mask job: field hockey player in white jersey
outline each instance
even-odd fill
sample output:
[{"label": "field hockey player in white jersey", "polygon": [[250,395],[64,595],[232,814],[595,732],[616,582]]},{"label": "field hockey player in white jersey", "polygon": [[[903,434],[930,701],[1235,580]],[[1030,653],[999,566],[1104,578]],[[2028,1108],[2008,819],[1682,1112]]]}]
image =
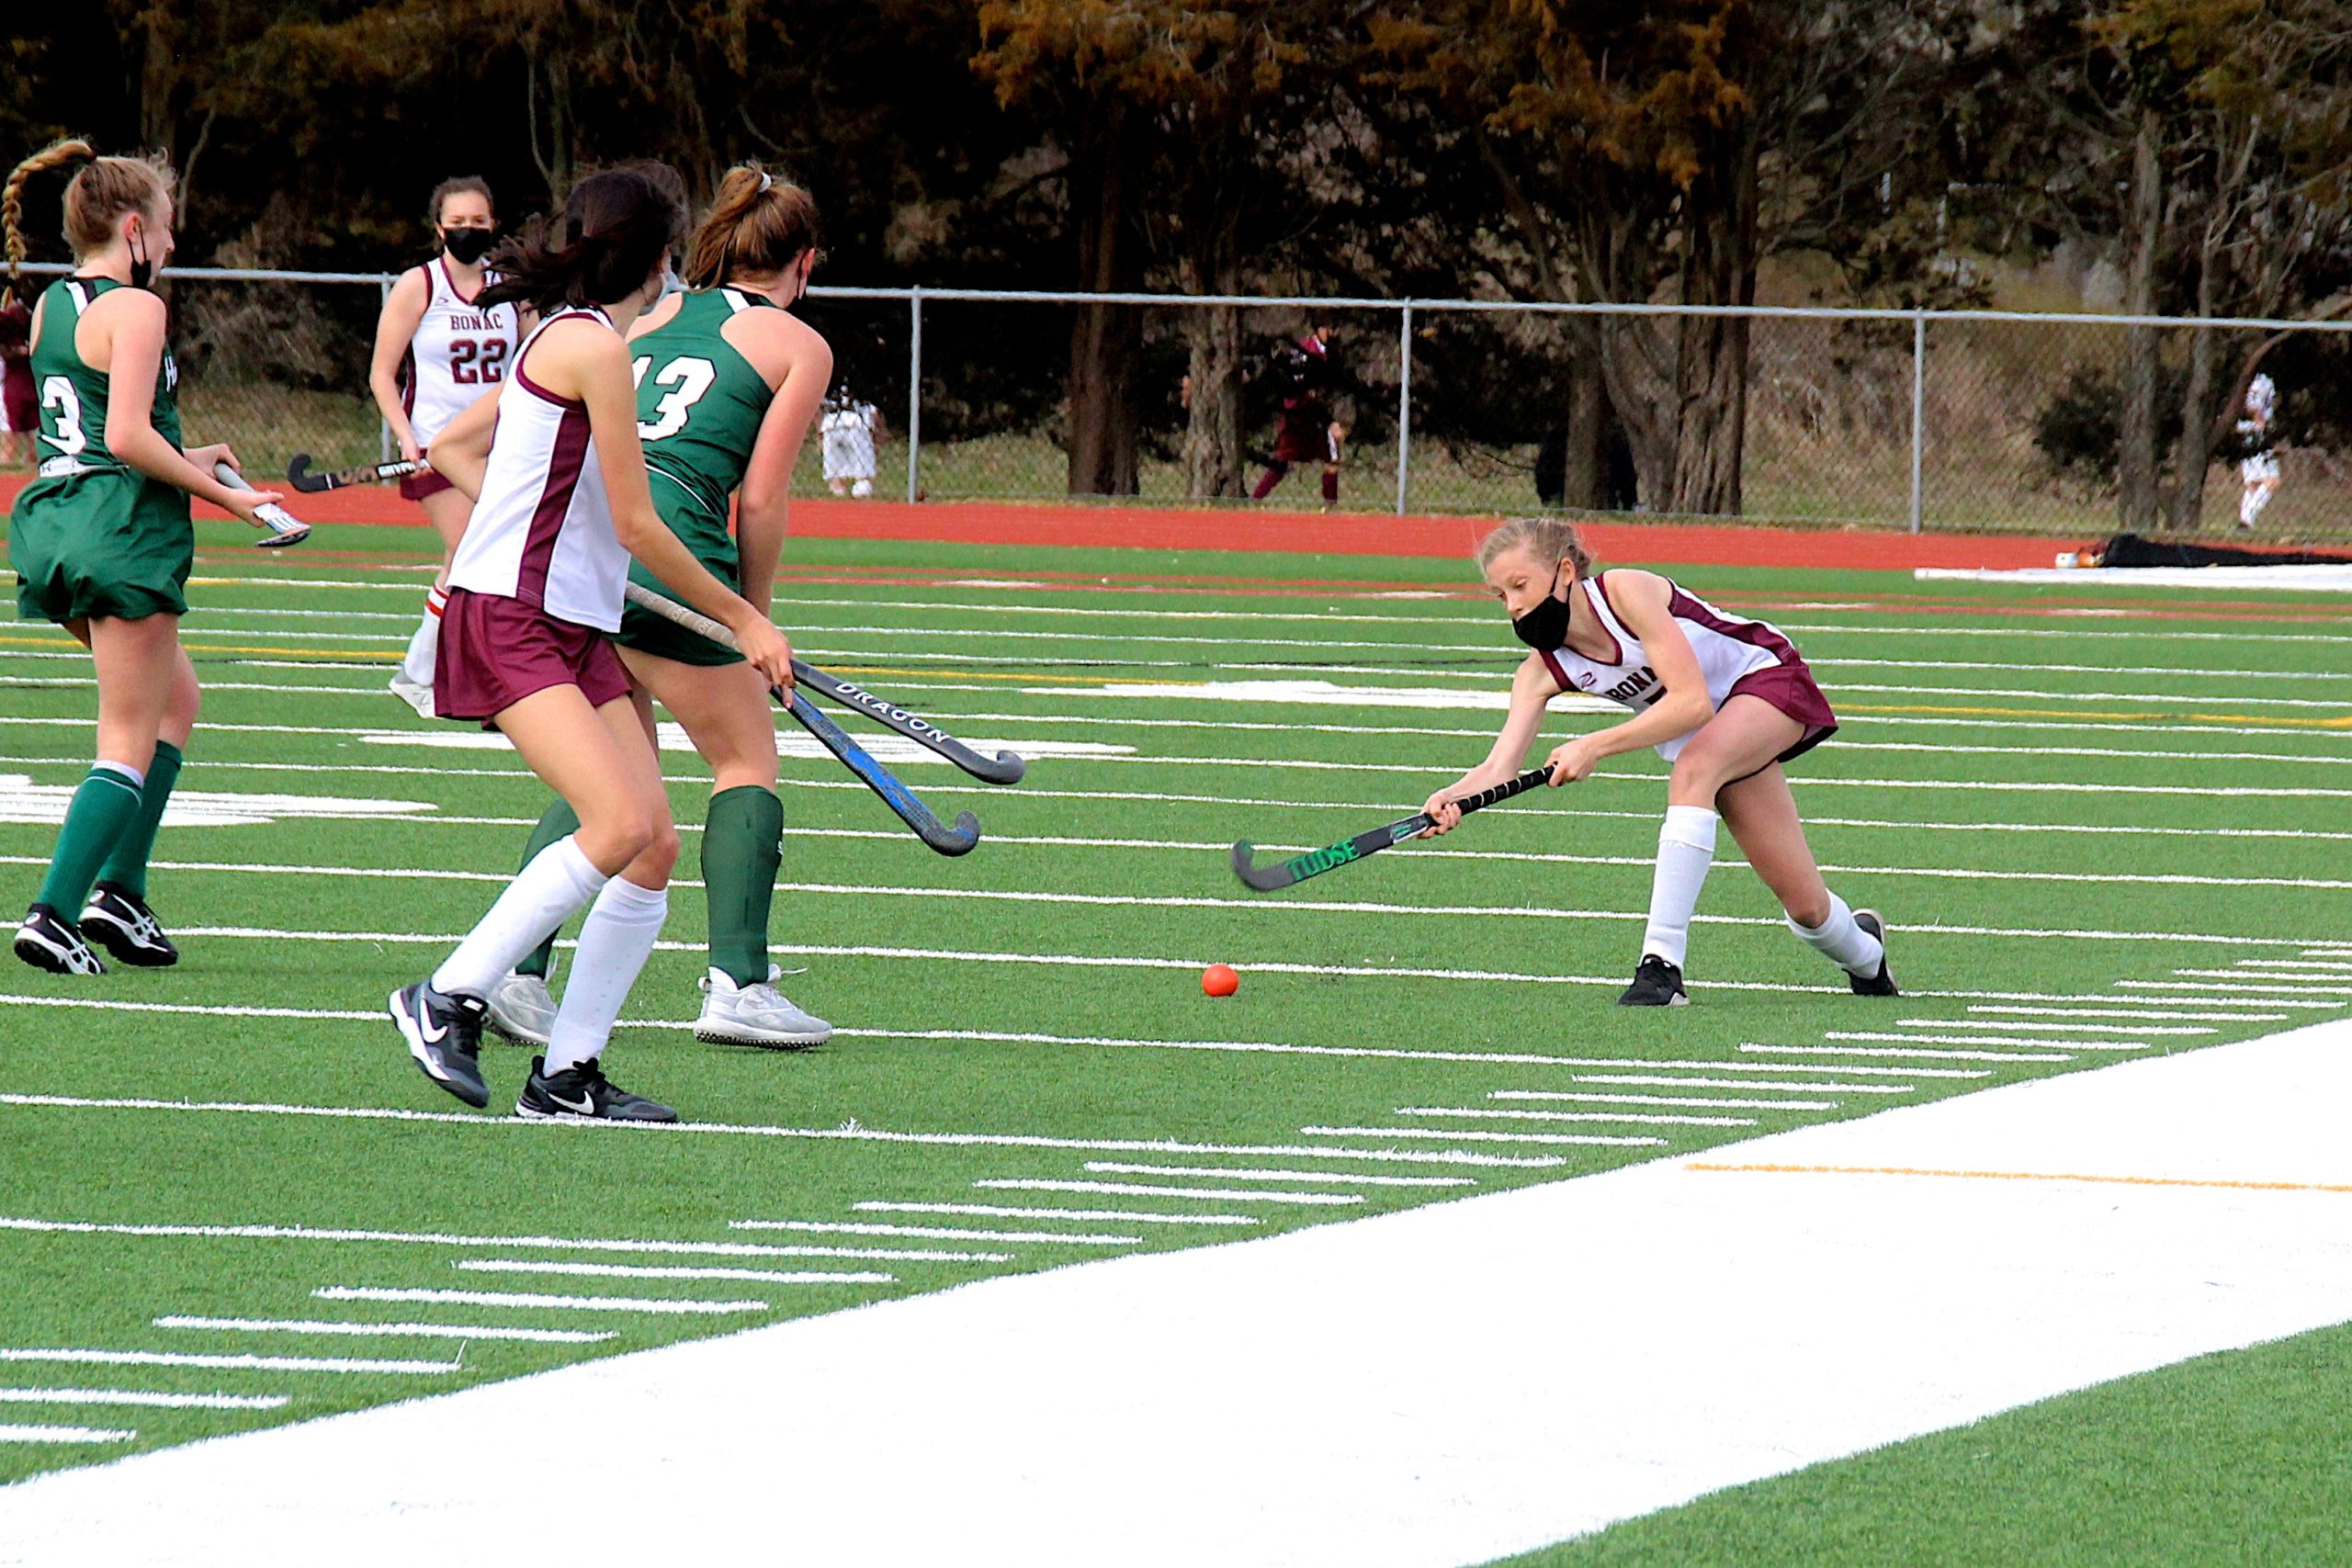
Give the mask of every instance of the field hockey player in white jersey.
[{"label": "field hockey player in white jersey", "polygon": [[[514,303],[490,303],[480,296],[498,276],[482,264],[495,238],[494,208],[489,185],[476,176],[446,179],[432,193],[427,210],[441,248],[434,260],[405,271],[390,288],[380,313],[371,360],[369,385],[403,461],[419,461],[444,428],[464,409],[503,383],[525,324],[524,312]],[[438,626],[445,601],[447,560],[464,530],[471,502],[443,475],[429,469],[401,479],[401,495],[420,504],[444,547],[444,572],[428,592],[425,614],[390,685],[423,715],[430,717]]]},{"label": "field hockey player in white jersey", "polygon": [[1607,757],[1651,746],[1672,765],[1642,957],[1621,1005],[1668,1006],[1686,1002],[1683,973],[1692,914],[1713,856],[1718,821],[1727,826],[1755,870],[1781,903],[1794,934],[1843,968],[1856,995],[1895,996],[1886,962],[1883,921],[1873,910],[1851,910],[1822,880],[1781,766],[1833,734],[1838,721],[1794,646],[1770,625],[1724,614],[1660,575],[1639,570],[1594,571],[1574,525],[1558,519],[1513,519],[1486,536],[1476,555],[1482,575],[1532,652],[1515,673],[1506,723],[1487,761],[1427,801],[1440,834],[1461,821],[1454,801],[1514,778],[1554,696],[1570,691],[1604,697],[1634,711],[1634,718],[1573,739],[1550,753],[1553,787],[1584,780]]},{"label": "field hockey player in white jersey", "polygon": [[490,991],[521,958],[582,908],[589,908],[562,1003],[515,1105],[522,1117],[674,1122],[671,1109],[616,1088],[601,1069],[610,1027],[659,935],[678,842],[662,783],[649,710],[631,699],[628,679],[606,637],[619,629],[629,558],[634,554],[683,601],[727,626],[763,681],[789,687],[791,648],[763,613],[713,576],[660,518],[649,491],[626,330],[659,295],[681,216],[675,200],[648,171],[624,167],[587,176],[572,188],[560,220],[536,222],[495,254],[503,277],[481,298],[531,303],[543,314],[496,398],[473,405],[444,429],[434,448],[442,472],[475,503],[452,562],[435,694],[440,716],[480,720],[503,731],[537,775],[572,807],[581,826],[529,861],[481,920],[431,976],[392,993],[389,1010],[413,1058],[433,1081],[475,1107],[489,1103],[478,1051]]}]

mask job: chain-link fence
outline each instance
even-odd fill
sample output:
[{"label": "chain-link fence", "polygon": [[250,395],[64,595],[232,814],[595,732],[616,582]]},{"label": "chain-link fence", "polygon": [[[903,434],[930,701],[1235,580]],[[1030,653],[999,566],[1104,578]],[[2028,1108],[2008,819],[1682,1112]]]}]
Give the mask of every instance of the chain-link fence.
[{"label": "chain-link fence", "polygon": [[[903,500],[1094,496],[1163,503],[1320,505],[1328,472],[1340,509],[1405,513],[1576,511],[1742,516],[1772,522],[2093,535],[2116,528],[2284,540],[2352,538],[2352,323],[2177,321],[2088,315],[1782,309],[1702,311],[1645,307],[817,288],[799,310],[834,345],[837,382],[796,478],[796,492]],[[167,276],[190,439],[226,439],[264,471],[300,450],[337,466],[381,452],[384,435],[364,380],[375,319],[390,276],[172,269]]]}]

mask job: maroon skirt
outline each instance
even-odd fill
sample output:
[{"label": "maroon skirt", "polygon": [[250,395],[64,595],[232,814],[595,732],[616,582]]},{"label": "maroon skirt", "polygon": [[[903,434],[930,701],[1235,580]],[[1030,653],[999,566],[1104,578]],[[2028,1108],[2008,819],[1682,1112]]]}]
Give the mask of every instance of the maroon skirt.
[{"label": "maroon skirt", "polygon": [[399,493],[405,501],[419,502],[433,494],[454,488],[452,481],[437,472],[427,470],[404,477],[399,481]]},{"label": "maroon skirt", "polygon": [[1812,677],[1808,667],[1801,660],[1770,666],[1752,672],[1735,682],[1726,696],[1748,695],[1759,698],[1804,726],[1804,732],[1793,745],[1778,755],[1775,761],[1786,762],[1806,752],[1836,732],[1838,723],[1827,700]]},{"label": "maroon skirt", "polygon": [[451,587],[440,624],[435,686],[436,714],[444,718],[492,721],[500,713],[535,693],[556,685],[576,685],[594,708],[628,694],[630,681],[604,631],[552,617],[517,599]]}]

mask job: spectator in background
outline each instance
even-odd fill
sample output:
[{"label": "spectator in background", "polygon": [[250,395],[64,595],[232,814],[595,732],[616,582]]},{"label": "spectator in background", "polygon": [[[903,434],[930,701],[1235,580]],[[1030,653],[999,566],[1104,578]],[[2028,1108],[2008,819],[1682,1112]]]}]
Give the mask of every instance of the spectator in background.
[{"label": "spectator in background", "polygon": [[1283,344],[1273,353],[1272,370],[1281,389],[1282,414],[1274,451],[1265,474],[1252,491],[1252,500],[1262,501],[1283,480],[1295,462],[1320,461],[1323,466],[1320,493],[1327,506],[1337,503],[1341,446],[1347,430],[1333,416],[1329,397],[1337,370],[1329,345],[1333,332],[1329,323],[1317,323],[1305,337]]},{"label": "spectator in background", "polygon": [[2270,430],[2277,407],[2277,389],[2270,376],[2258,372],[2248,385],[2243,416],[2234,428],[2248,454],[2239,464],[2243,487],[2236,528],[2251,532],[2257,517],[2277,493],[2282,477]]},{"label": "spectator in background", "polygon": [[30,363],[31,311],[12,291],[0,305],[0,468],[32,467],[38,463],[38,402]]},{"label": "spectator in background", "polygon": [[877,406],[856,399],[845,380],[821,405],[820,422],[823,476],[832,495],[865,498],[873,494],[876,466],[876,442],[885,430]]}]

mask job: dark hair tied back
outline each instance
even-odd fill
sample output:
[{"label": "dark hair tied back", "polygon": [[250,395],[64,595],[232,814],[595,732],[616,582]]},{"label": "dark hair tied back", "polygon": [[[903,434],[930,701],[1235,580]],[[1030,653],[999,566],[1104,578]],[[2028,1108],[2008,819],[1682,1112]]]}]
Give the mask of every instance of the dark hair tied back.
[{"label": "dark hair tied back", "polygon": [[646,283],[666,250],[673,247],[681,226],[674,174],[640,164],[588,175],[574,185],[559,217],[532,219],[520,232],[494,248],[484,264],[501,277],[479,297],[483,303],[526,302],[545,313],[564,307],[602,306],[622,299]]}]

